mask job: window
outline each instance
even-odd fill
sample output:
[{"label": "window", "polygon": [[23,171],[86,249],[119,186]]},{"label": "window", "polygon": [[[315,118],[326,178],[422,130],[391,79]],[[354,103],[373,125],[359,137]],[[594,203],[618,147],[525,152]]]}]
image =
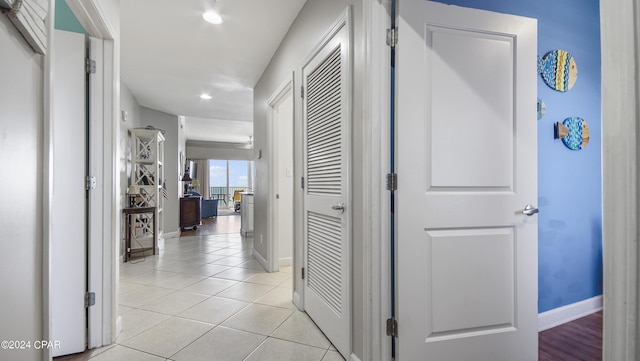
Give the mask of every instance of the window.
[{"label": "window", "polygon": [[229,202],[232,198],[235,190],[249,191],[253,191],[253,161],[237,160],[209,160],[209,173],[210,195],[210,199],[219,199],[219,206],[233,207],[233,202]]}]

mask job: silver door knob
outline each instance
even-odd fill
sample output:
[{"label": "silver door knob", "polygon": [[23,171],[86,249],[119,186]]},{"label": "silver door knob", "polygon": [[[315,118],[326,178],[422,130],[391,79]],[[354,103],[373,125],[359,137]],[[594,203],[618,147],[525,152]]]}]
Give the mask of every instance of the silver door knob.
[{"label": "silver door knob", "polygon": [[538,208],[537,208],[530,204],[527,204],[522,212],[524,215],[531,216],[539,212]]},{"label": "silver door knob", "polygon": [[340,203],[336,205],[332,205],[330,208],[333,210],[338,210],[344,213],[345,209],[345,205],[344,203]]}]

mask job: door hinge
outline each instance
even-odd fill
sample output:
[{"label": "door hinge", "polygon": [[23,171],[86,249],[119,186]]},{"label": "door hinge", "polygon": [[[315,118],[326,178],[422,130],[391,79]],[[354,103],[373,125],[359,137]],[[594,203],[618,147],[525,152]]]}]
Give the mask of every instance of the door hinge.
[{"label": "door hinge", "polygon": [[85,298],[84,302],[85,304],[85,308],[96,305],[95,304],[95,292],[89,292],[85,293]]},{"label": "door hinge", "polygon": [[394,47],[397,45],[398,39],[398,32],[397,28],[390,28],[392,29],[387,29],[387,31],[386,44],[389,46]]},{"label": "door hinge", "polygon": [[304,189],[305,189],[305,186],[304,177],[301,177],[301,188]]},{"label": "door hinge", "polygon": [[391,318],[387,319],[387,327],[386,332],[388,336],[397,337],[398,335],[398,327],[397,320],[394,318]]},{"label": "door hinge", "polygon": [[94,176],[86,176],[85,181],[85,189],[86,191],[93,190],[96,188],[96,177]]},{"label": "door hinge", "polygon": [[386,189],[391,191],[392,189],[393,191],[397,190],[397,174],[395,173],[388,173],[386,176]]},{"label": "door hinge", "polygon": [[304,86],[301,85],[301,98],[304,98]]},{"label": "door hinge", "polygon": [[305,269],[304,266],[301,270],[302,277],[301,277],[304,281],[305,277]]},{"label": "door hinge", "polygon": [[88,58],[86,60],[85,58],[86,72],[88,74],[95,74],[96,72],[96,61]]}]

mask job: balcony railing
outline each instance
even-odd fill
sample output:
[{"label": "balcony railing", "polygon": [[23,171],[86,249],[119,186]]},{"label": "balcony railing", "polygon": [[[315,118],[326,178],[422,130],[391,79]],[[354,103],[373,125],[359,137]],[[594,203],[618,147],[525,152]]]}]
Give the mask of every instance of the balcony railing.
[{"label": "balcony railing", "polygon": [[232,201],[230,205],[229,202],[232,198],[235,191],[237,190],[244,191],[248,191],[247,187],[235,186],[231,186],[227,187],[223,186],[211,186],[209,194],[211,199],[219,199],[218,207],[230,207],[234,206]]}]

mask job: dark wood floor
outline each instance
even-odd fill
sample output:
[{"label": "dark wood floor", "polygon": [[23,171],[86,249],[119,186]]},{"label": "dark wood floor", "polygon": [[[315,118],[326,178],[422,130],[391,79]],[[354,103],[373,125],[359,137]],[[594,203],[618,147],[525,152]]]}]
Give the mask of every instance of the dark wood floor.
[{"label": "dark wood floor", "polygon": [[602,361],[602,334],[603,324],[602,311],[593,314],[539,333],[539,361]]}]

